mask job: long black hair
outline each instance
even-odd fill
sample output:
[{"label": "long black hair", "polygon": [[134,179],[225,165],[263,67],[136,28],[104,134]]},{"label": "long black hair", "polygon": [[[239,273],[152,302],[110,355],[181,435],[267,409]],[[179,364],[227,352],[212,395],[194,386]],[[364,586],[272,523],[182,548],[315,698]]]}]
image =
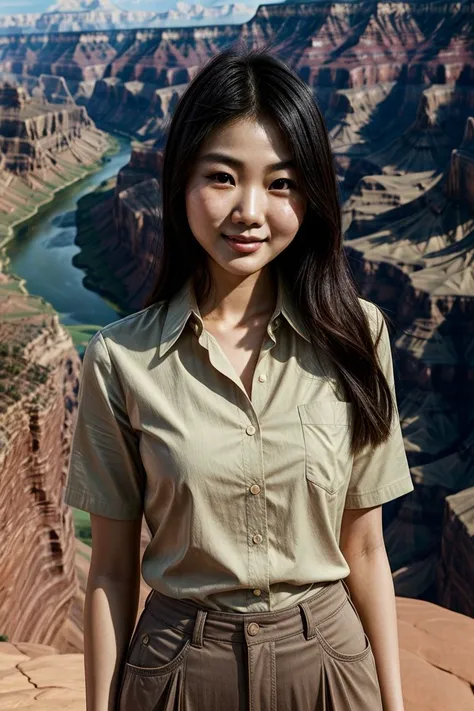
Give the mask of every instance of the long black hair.
[{"label": "long black hair", "polygon": [[367,446],[376,446],[389,438],[394,410],[391,390],[377,360],[377,346],[381,331],[374,343],[348,263],[343,244],[339,192],[326,125],[309,87],[287,65],[264,48],[254,49],[234,45],[213,57],[192,80],[179,100],[168,129],[164,153],[162,177],[162,244],[156,280],[144,307],[171,299],[189,277],[193,277],[198,303],[206,300],[212,285],[207,265],[207,253],[191,232],[186,216],[185,186],[201,144],[214,131],[234,120],[251,118],[268,120],[278,127],[294,158],[300,183],[307,197],[307,206],[303,222],[293,241],[275,259],[300,311],[314,346],[331,359],[339,375],[348,401],[352,402],[352,452],[356,454]]}]

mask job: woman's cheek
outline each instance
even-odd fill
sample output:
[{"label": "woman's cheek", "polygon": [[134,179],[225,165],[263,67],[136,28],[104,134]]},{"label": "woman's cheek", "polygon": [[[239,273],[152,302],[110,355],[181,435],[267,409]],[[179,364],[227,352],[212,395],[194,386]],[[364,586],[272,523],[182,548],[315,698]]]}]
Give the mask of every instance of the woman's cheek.
[{"label": "woman's cheek", "polygon": [[286,235],[296,234],[304,217],[305,208],[302,202],[303,201],[293,200],[283,205],[280,205],[274,209],[272,217],[272,222],[276,231]]}]

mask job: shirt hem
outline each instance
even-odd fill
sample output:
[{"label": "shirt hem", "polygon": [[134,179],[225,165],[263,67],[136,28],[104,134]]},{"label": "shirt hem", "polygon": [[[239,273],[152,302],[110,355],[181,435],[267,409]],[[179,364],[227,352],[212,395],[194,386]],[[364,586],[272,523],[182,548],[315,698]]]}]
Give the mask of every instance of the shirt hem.
[{"label": "shirt hem", "polygon": [[114,519],[123,520],[136,520],[144,514],[142,510],[137,511],[122,507],[116,507],[105,501],[99,501],[85,492],[68,487],[66,487],[63,498],[64,503],[84,511],[95,514]]},{"label": "shirt hem", "polygon": [[348,494],[346,495],[345,508],[353,509],[369,507],[383,504],[397,498],[414,490],[414,486],[411,477],[404,477],[404,478],[385,486],[369,492]]}]

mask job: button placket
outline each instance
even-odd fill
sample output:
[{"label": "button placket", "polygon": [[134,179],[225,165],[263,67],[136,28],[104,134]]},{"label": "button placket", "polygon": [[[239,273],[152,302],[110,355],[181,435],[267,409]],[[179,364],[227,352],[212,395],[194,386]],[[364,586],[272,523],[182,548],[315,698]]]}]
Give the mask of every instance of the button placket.
[{"label": "button placket", "polygon": [[255,417],[254,412],[252,419],[258,426],[248,423],[245,428],[243,453],[244,457],[245,476],[247,485],[245,491],[247,515],[248,565],[249,597],[250,611],[268,611],[268,604],[264,592],[268,585],[267,515],[265,494],[261,427]]}]

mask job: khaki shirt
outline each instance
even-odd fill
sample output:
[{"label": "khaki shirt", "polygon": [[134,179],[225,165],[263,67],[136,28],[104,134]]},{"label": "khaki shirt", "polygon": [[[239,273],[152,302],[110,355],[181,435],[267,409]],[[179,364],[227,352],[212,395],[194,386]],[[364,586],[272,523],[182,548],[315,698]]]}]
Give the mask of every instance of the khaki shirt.
[{"label": "khaki shirt", "polygon": [[[413,490],[397,412],[390,440],[376,449],[367,449],[354,459],[349,453],[351,404],[342,400],[337,377],[330,364],[318,361],[287,287],[278,273],[278,298],[253,378],[251,400],[217,340],[204,327],[191,283],[186,284],[168,306],[161,302],[105,326],[92,337],[85,352],[65,500],[70,506],[114,519],[137,519],[144,514],[152,536],[142,560],[142,576],[148,585],[169,596],[188,599],[212,609],[239,612],[276,611],[302,601],[321,587],[321,583],[346,577],[351,571],[338,546],[343,509],[377,506]],[[373,303],[360,299],[374,329],[383,321],[384,328],[379,350],[384,373],[394,389],[392,360],[387,329],[381,313]]]}]

